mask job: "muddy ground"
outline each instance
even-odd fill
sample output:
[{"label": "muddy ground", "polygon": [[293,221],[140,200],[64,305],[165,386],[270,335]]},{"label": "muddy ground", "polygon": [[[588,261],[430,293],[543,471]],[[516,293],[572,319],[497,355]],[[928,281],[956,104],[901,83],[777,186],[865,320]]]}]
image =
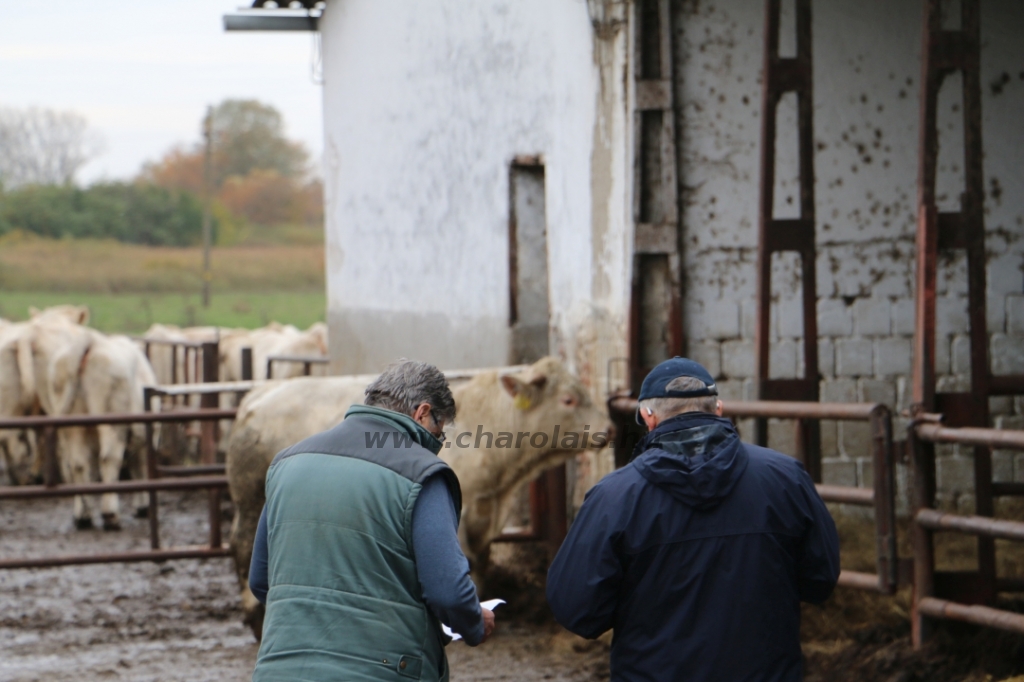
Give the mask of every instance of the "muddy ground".
[{"label": "muddy ground", "polygon": [[[250,679],[257,648],[251,632],[241,622],[236,580],[229,559],[153,563],[94,565],[44,569],[0,571],[0,678],[3,682],[104,680],[213,682]],[[477,650],[455,642],[448,648],[453,681],[490,680],[551,680],[569,682],[607,678],[606,647],[575,638],[551,624],[504,623],[495,639]],[[148,548],[148,521],[125,517],[120,532],[75,531],[71,520],[70,501],[0,502],[0,557],[34,556]],[[166,545],[200,544],[207,540],[206,493],[161,493],[161,538]]]},{"label": "muddy ground", "polygon": [[[257,648],[250,633],[242,625],[234,575],[228,559],[157,564],[99,565],[0,572],[0,679],[6,682],[84,680],[249,680]],[[805,607],[803,636],[808,681],[993,682],[1024,674],[1024,637],[953,624],[942,628],[923,653],[909,648],[908,593],[889,598],[840,589],[825,607]],[[578,639],[551,622],[543,606],[540,577],[494,575],[495,594],[514,597],[517,606],[499,614],[500,629],[492,641],[475,650],[457,643],[448,647],[453,680],[602,680],[608,677],[606,643]],[[0,502],[0,553],[2,557],[147,548],[148,522],[126,517],[122,532],[76,531],[72,528],[69,500],[41,500],[24,503]],[[207,538],[205,493],[200,493],[163,493],[161,505],[162,536],[166,544],[200,544]],[[542,551],[522,549],[518,557],[540,561]],[[854,548],[860,540],[846,538],[846,544]]]}]

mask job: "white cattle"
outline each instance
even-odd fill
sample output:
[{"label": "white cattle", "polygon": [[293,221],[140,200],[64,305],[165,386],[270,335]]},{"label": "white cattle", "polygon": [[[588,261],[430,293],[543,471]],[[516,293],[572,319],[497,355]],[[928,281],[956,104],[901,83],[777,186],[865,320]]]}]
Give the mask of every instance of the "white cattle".
[{"label": "white cattle", "polygon": [[[30,331],[28,323],[7,324],[0,331],[0,418],[11,418],[29,415],[38,409],[34,383],[30,381],[24,382],[19,360],[27,358],[19,354],[19,346]],[[36,444],[34,431],[28,430],[4,429],[0,431],[0,447],[8,477],[13,484],[28,484],[39,474],[36,464]]]},{"label": "white cattle", "polygon": [[[267,358],[273,356],[327,357],[326,325],[319,323],[312,325],[308,330],[302,331],[291,325],[273,324],[222,340],[220,345],[222,381],[242,381],[242,349],[248,347],[252,349],[253,379],[259,380],[266,379]],[[283,362],[274,364],[273,379],[289,378],[302,375],[303,369],[301,363]],[[323,375],[322,366],[314,366],[313,375]]]},{"label": "white cattle", "polygon": [[[45,311],[34,316],[19,346],[23,355],[20,363],[23,384],[34,386],[36,396],[45,413],[54,416],[81,414],[96,415],[143,411],[143,386],[156,384],[156,378],[145,356],[133,341],[123,336],[108,336],[70,321],[59,313]],[[96,454],[99,481],[117,482],[130,438],[133,446],[140,446],[145,433],[142,425],[102,425],[95,427],[62,428],[58,432],[58,447],[63,478],[66,483],[82,483],[93,480],[92,459]],[[101,495],[100,506],[105,529],[119,528],[119,501],[115,493]],[[74,499],[74,518],[79,528],[93,525],[88,499],[80,496]],[[129,460],[138,476],[141,465],[140,458],[136,456]]]},{"label": "white cattle", "polygon": [[[545,358],[519,373],[500,376],[498,371],[483,372],[452,389],[458,411],[456,422],[446,428],[448,439],[441,455],[458,475],[464,493],[460,539],[479,579],[488,562],[490,542],[501,533],[518,489],[543,470],[566,460],[582,450],[607,443],[607,414],[591,401],[587,389],[555,358]],[[227,474],[236,511],[231,536],[232,549],[242,589],[246,619],[258,634],[263,612],[248,589],[247,577],[254,535],[264,500],[264,482],[269,463],[278,451],[340,422],[349,406],[361,402],[371,376],[298,379],[267,384],[254,390],[242,401],[227,453]],[[558,443],[551,443],[556,432]]]}]

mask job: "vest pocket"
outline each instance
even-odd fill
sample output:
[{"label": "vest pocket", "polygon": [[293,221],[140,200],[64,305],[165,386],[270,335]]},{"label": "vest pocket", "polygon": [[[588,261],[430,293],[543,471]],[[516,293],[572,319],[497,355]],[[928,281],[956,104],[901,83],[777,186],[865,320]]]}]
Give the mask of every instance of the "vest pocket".
[{"label": "vest pocket", "polygon": [[414,679],[419,679],[422,671],[422,659],[417,657],[401,656],[395,662],[395,668],[400,675]]}]

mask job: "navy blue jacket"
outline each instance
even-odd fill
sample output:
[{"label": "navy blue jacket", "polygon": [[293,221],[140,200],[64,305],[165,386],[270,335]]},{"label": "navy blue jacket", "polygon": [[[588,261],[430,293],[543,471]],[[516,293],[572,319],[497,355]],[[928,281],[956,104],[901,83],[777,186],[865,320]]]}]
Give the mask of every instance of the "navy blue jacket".
[{"label": "navy blue jacket", "polygon": [[565,628],[590,639],[614,628],[611,663],[612,681],[796,681],[802,679],[802,658],[799,640],[800,601],[821,602],[831,594],[839,575],[839,548],[835,525],[808,475],[796,460],[772,450],[742,443],[731,421],[705,413],[687,413],[664,421],[637,446],[642,454],[625,467],[607,476],[590,491],[548,574],[547,597],[556,618]]}]

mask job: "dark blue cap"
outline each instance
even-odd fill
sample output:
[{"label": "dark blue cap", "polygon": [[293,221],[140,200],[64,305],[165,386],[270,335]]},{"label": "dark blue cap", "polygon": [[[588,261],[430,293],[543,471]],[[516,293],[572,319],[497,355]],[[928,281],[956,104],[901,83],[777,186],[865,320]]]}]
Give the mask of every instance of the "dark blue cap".
[{"label": "dark blue cap", "polygon": [[[653,369],[643,381],[639,397],[640,401],[653,398],[688,398],[718,395],[718,390],[714,379],[708,371],[700,364],[687,358],[676,357],[662,362]],[[686,391],[667,390],[667,384],[680,377],[691,377],[697,379],[703,383],[705,387]]]},{"label": "dark blue cap", "polygon": [[[714,379],[708,371],[700,364],[687,358],[676,357],[658,364],[647,376],[642,384],[638,401],[656,398],[688,398],[718,395],[718,390]],[[702,381],[705,387],[686,391],[668,390],[666,386],[675,379],[686,376]],[[635,418],[638,425],[644,425],[638,406]]]}]

